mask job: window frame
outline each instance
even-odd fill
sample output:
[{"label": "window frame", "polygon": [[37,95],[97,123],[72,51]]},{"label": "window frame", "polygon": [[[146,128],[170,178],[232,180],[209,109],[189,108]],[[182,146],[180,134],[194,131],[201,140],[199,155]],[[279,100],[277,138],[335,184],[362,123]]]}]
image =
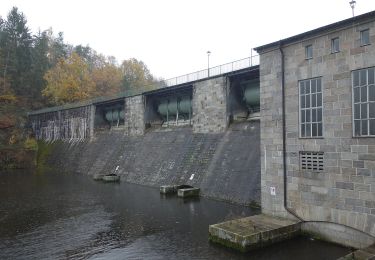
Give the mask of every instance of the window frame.
[{"label": "window frame", "polygon": [[[310,45],[306,45],[305,48],[305,59],[308,60],[313,58],[313,49],[312,44],[308,44]],[[311,47],[311,56],[308,56],[309,52],[308,51]]]},{"label": "window frame", "polygon": [[[331,41],[331,53],[336,53],[340,52],[340,38],[338,37],[334,37],[336,38],[332,38]],[[338,44],[337,47],[337,51],[335,48],[335,43],[336,39]]]},{"label": "window frame", "polygon": [[[368,27],[367,29],[361,30],[360,33],[360,45],[363,46],[370,45],[370,30]],[[363,35],[366,31],[368,34],[368,38],[367,36],[368,42],[364,43],[363,40],[364,39]]]},{"label": "window frame", "polygon": [[[370,92],[370,86],[372,86],[375,92],[375,66],[373,67],[369,67],[351,71],[352,83],[351,89],[352,97],[352,138],[375,138],[375,133],[371,134],[370,120],[375,120],[375,117],[370,118],[370,103],[375,105],[375,98],[371,101],[369,96]],[[366,84],[361,84],[361,71],[366,71]],[[367,127],[367,134],[362,134],[362,121],[366,121]],[[366,87],[366,100],[364,103],[362,100],[362,93],[361,88]],[[373,77],[374,75],[373,83],[369,84],[369,71],[373,69]],[[362,118],[362,105],[366,105],[366,118]],[[355,89],[359,89],[359,101],[355,102]],[[359,105],[359,118],[356,118],[355,112],[356,105]],[[356,135],[356,121],[359,121],[359,135]],[[355,73],[358,73],[358,84],[359,85],[355,86]]]},{"label": "window frame", "polygon": [[[323,139],[324,137],[324,99],[323,94],[324,92],[322,76],[319,76],[298,81],[298,105],[299,119],[298,130],[300,139]],[[302,109],[301,99],[302,94],[305,98],[306,97],[306,93],[301,94],[301,83],[305,84],[308,80],[310,88],[309,93],[309,108],[306,107],[306,99],[305,100],[305,107]],[[304,111],[309,111],[309,116],[310,120],[308,123],[306,120],[302,123],[302,110],[306,118],[306,112]],[[311,93],[311,82],[316,79],[316,91],[313,93]],[[306,135],[306,128],[307,122],[310,126],[310,135]],[[312,128],[313,124],[317,124],[316,135],[313,135],[313,130]],[[316,97],[316,103],[314,107],[313,104],[312,97],[315,93]],[[318,106],[318,94],[321,94],[321,104],[322,105]],[[321,121],[318,121],[318,112],[321,108]],[[315,113],[316,120],[313,121],[313,108],[316,112]],[[320,80],[320,84],[321,88],[318,92],[318,80]],[[304,124],[305,130],[302,136],[302,124]],[[321,124],[321,135],[319,135],[319,124]]]}]

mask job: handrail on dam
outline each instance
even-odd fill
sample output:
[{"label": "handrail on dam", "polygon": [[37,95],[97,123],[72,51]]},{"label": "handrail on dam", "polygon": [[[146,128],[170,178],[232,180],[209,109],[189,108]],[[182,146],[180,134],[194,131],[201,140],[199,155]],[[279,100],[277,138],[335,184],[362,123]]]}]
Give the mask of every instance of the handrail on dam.
[{"label": "handrail on dam", "polygon": [[170,79],[162,80],[156,83],[142,87],[143,88],[132,89],[125,91],[119,93],[113,96],[104,97],[100,97],[88,100],[67,104],[60,106],[51,107],[29,112],[28,115],[34,115],[64,110],[86,106],[112,100],[133,96],[139,95],[150,91],[167,88],[178,85],[196,81],[225,74],[259,65],[259,55],[253,55],[253,56],[231,62],[210,68],[179,76]]}]

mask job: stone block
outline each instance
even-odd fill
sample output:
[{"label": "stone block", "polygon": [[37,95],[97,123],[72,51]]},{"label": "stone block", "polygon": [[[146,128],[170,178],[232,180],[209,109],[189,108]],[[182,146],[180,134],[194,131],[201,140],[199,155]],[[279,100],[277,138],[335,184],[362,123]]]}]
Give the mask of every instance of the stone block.
[{"label": "stone block", "polygon": [[364,168],[364,161],[353,161],[353,168]]},{"label": "stone block", "polygon": [[355,190],[354,189],[354,185],[353,183],[341,182],[336,182],[336,183],[335,187],[339,189]]}]

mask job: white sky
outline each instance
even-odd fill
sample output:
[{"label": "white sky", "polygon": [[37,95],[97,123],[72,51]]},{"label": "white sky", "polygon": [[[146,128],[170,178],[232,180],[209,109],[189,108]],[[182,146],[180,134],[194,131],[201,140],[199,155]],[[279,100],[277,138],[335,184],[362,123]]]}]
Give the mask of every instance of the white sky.
[{"label": "white sky", "polygon": [[[250,56],[252,48],[348,18],[352,16],[349,0],[257,0],[131,0],[107,0],[103,1],[67,0],[0,0],[0,15],[5,18],[12,7],[17,6],[25,15],[28,21],[28,25],[33,33],[52,27],[55,34],[61,30],[64,34],[65,42],[75,45],[88,45],[100,53],[114,56],[120,61],[133,57],[144,61],[154,75],[165,79],[207,68],[207,50],[211,51],[210,66],[214,66]],[[375,0],[357,0],[355,11],[357,15],[375,10]]]}]

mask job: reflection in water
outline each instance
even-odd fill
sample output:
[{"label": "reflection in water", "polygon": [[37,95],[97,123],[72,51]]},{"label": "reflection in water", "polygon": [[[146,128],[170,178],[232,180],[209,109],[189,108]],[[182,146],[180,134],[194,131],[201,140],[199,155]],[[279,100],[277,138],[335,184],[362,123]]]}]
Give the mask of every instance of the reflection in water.
[{"label": "reflection in water", "polygon": [[116,184],[107,184],[96,182],[85,176],[69,174],[57,174],[51,173],[40,175],[16,171],[18,172],[0,173],[0,259],[154,259],[313,259],[334,259],[345,254],[348,250],[344,248],[304,238],[299,238],[247,254],[242,254],[208,243],[208,225],[232,219],[259,213],[259,211],[244,207],[205,199],[185,200],[172,196],[160,196],[157,189],[124,183]]}]

